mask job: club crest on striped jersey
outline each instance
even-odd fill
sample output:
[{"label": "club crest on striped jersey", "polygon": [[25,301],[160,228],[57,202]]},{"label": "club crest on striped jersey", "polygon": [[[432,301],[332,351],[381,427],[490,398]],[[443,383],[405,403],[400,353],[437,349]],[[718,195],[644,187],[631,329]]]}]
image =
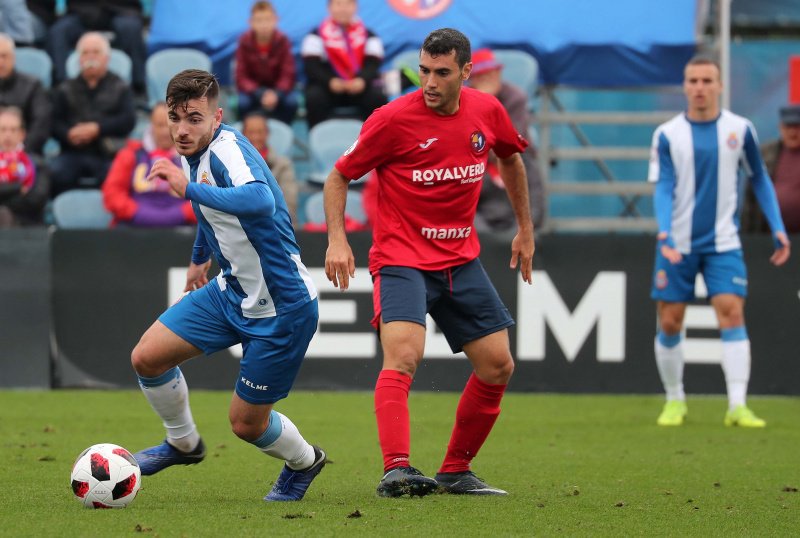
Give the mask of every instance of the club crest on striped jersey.
[{"label": "club crest on striped jersey", "polygon": [[739,141],[736,133],[735,132],[731,132],[728,137],[726,142],[728,147],[733,150],[737,149],[739,145]]},{"label": "club crest on striped jersey", "polygon": [[474,153],[479,154],[483,152],[486,148],[486,139],[484,134],[479,130],[473,132],[470,136],[470,144],[472,148]]},{"label": "club crest on striped jersey", "polygon": [[209,172],[205,171],[201,173],[201,176],[200,183],[204,183],[210,185],[211,185],[211,183],[208,176],[208,173]]}]

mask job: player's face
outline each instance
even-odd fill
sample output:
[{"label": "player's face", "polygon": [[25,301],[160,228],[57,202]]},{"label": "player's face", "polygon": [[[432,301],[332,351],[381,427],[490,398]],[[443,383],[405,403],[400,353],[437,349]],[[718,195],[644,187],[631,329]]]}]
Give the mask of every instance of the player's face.
[{"label": "player's face", "polygon": [[698,64],[696,65],[688,65],[685,70],[684,87],[684,92],[687,97],[689,116],[697,115],[711,120],[718,114],[719,104],[719,99],[722,89],[719,70],[712,64]]},{"label": "player's face", "polygon": [[268,130],[266,122],[263,118],[251,117],[244,121],[242,133],[253,145],[257,150],[261,151],[266,147],[268,138]]},{"label": "player's face", "polygon": [[334,21],[339,24],[346,25],[350,24],[354,18],[357,10],[357,4],[355,0],[329,0],[328,10],[331,16]]},{"label": "player's face", "polygon": [[800,124],[782,124],[780,126],[781,139],[784,146],[788,149],[794,150],[800,148]]},{"label": "player's face", "polygon": [[210,101],[205,97],[190,100],[184,104],[179,104],[168,111],[169,130],[177,151],[180,155],[191,156],[203,149],[210,143],[214,133],[221,123],[222,115],[222,109],[218,108],[215,100]]},{"label": "player's face", "polygon": [[269,10],[259,10],[251,16],[250,23],[251,26],[256,35],[261,38],[267,38],[271,37],[277,25],[277,17],[273,11]]},{"label": "player's face", "polygon": [[436,113],[444,115],[454,114],[458,110],[461,88],[463,83],[469,76],[472,66],[471,62],[466,63],[463,68],[459,68],[456,59],[456,54],[453,50],[447,55],[430,56],[425,50],[421,51],[419,73],[425,104]]},{"label": "player's face", "polygon": [[5,151],[15,151],[23,141],[25,135],[25,131],[22,127],[20,119],[13,114],[6,113],[0,115],[0,150]]},{"label": "player's face", "polygon": [[12,44],[4,40],[0,40],[0,78],[7,78],[13,70],[15,62],[15,57]]}]

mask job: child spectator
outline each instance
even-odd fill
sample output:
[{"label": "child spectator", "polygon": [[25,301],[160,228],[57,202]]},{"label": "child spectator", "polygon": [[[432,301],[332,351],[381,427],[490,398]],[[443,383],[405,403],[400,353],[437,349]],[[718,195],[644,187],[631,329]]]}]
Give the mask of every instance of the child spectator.
[{"label": "child spectator", "polygon": [[171,189],[167,181],[159,178],[152,181],[146,180],[153,163],[162,158],[171,160],[180,166],[180,160],[171,138],[169,129],[166,104],[158,103],[151,112],[151,121],[141,140],[129,140],[127,146],[117,153],[102,188],[105,207],[115,216],[111,226],[122,224],[138,227],[162,227],[197,224],[190,202],[177,196]]},{"label": "child spectator", "polygon": [[269,1],[259,0],[251,8],[250,29],[240,37],[236,54],[236,83],[239,95],[239,113],[242,118],[252,111],[262,111],[269,116],[289,124],[293,121],[298,105],[297,95],[294,89],[296,73],[295,65],[291,50],[291,45],[286,35],[277,29],[278,17],[274,7]]},{"label": "child spectator", "polygon": [[37,174],[32,161],[23,148],[23,142],[25,135],[22,112],[16,107],[0,108],[0,229],[23,225],[41,223],[41,211],[47,198],[46,183],[37,184]]}]

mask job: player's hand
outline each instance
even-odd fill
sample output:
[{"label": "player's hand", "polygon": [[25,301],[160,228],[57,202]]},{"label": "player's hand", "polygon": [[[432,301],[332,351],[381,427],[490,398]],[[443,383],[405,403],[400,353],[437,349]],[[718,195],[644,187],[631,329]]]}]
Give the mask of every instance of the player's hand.
[{"label": "player's hand", "polygon": [[516,269],[519,263],[521,276],[525,282],[532,285],[532,263],[535,247],[533,235],[532,231],[523,232],[519,231],[512,240],[512,256],[510,262],[510,269]]},{"label": "player's hand", "polygon": [[351,248],[347,241],[342,242],[330,243],[326,252],[325,267],[326,278],[342,291],[348,289],[350,278],[354,278],[355,274],[355,269],[354,256]]},{"label": "player's hand", "polygon": [[366,86],[366,82],[362,77],[357,77],[345,82],[345,88],[346,92],[352,95],[356,95],[361,94],[364,90]]},{"label": "player's hand", "polygon": [[188,292],[193,291],[202,287],[208,283],[208,271],[211,265],[211,260],[209,259],[206,263],[200,264],[190,263],[187,273],[186,285],[183,291]]},{"label": "player's hand", "polygon": [[149,181],[159,178],[166,180],[175,193],[182,198],[185,198],[186,188],[189,182],[182,170],[170,160],[161,158],[156,160],[151,169],[146,179]]},{"label": "player's hand", "polygon": [[775,240],[778,245],[770,258],[771,263],[777,266],[783,265],[790,257],[790,243],[788,238],[785,233],[781,232],[775,233]]},{"label": "player's hand", "polygon": [[662,232],[657,235],[660,247],[660,252],[664,258],[666,258],[670,263],[674,265],[682,261],[682,254],[676,249],[672,245],[670,241],[668,241],[668,235],[666,232]]},{"label": "player's hand", "polygon": [[339,94],[344,92],[346,88],[345,83],[343,79],[337,77],[333,77],[329,83],[329,87],[330,91],[336,94]]}]

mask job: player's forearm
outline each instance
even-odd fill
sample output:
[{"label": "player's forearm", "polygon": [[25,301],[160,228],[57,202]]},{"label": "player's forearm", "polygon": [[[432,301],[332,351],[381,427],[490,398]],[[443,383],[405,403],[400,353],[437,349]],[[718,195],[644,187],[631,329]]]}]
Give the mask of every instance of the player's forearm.
[{"label": "player's forearm", "polygon": [[275,202],[271,192],[265,184],[259,181],[252,181],[247,184],[231,188],[222,188],[203,184],[191,183],[187,185],[185,197],[202,205],[240,217],[247,217],[263,215],[270,216],[274,214],[275,208]]},{"label": "player's forearm", "polygon": [[781,216],[776,193],[773,184],[766,174],[762,173],[758,173],[751,178],[752,187],[756,198],[772,231],[773,235],[778,232],[785,232],[785,227]]},{"label": "player's forearm", "polygon": [[673,191],[674,181],[669,181],[666,177],[658,180],[655,187],[653,200],[654,204],[654,211],[658,227],[659,233],[666,233],[669,235],[671,228]]},{"label": "player's forearm", "polygon": [[324,195],[324,207],[326,223],[328,232],[329,242],[344,240],[346,235],[345,231],[344,218],[346,204],[346,200],[349,181],[338,170],[334,168],[329,175],[324,185],[323,191]]},{"label": "player's forearm", "polygon": [[211,251],[201,227],[198,224],[197,232],[191,259],[192,263],[197,265],[201,265],[208,261],[211,255]]},{"label": "player's forearm", "polygon": [[532,231],[533,225],[530,209],[530,203],[526,173],[520,154],[517,153],[510,157],[505,159],[498,158],[498,168],[506,188],[506,192],[509,199],[517,221],[518,227],[522,230],[530,228]]}]

